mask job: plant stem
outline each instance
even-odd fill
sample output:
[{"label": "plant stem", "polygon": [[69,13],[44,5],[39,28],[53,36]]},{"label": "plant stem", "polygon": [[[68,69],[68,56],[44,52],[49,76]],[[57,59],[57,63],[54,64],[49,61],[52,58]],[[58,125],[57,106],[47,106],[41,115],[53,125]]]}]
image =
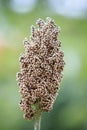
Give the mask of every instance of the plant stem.
[{"label": "plant stem", "polygon": [[35,118],[34,130],[40,130],[41,119],[41,115],[37,115],[39,116]]}]

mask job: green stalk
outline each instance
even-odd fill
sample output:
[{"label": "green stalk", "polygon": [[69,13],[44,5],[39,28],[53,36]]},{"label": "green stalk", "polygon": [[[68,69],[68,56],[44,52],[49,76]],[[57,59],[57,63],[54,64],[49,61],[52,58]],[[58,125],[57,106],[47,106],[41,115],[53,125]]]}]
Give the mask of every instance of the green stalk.
[{"label": "green stalk", "polygon": [[39,115],[35,118],[34,129],[35,130],[40,130],[41,120],[41,115]]},{"label": "green stalk", "polygon": [[40,107],[40,100],[38,98],[36,102],[32,107],[36,112],[35,116],[34,117],[34,130],[40,130],[41,120],[41,115],[42,113]]}]

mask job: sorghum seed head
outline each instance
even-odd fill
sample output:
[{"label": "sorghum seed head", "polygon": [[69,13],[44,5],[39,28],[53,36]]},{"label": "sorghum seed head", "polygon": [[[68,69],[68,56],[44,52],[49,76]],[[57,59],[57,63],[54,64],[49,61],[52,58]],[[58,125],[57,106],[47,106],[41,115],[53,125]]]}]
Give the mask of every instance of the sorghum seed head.
[{"label": "sorghum seed head", "polygon": [[63,76],[62,72],[65,64],[63,57],[64,57],[64,52],[60,50],[61,44],[58,38],[57,37],[60,31],[60,27],[57,27],[57,26],[51,18],[47,18],[45,23],[42,19],[37,20],[37,24],[39,27],[38,29],[34,29],[36,28],[32,26],[31,31],[31,37],[30,42],[25,38],[24,42],[25,52],[25,53],[21,55],[19,60],[20,62],[20,67],[21,71],[18,73],[17,74],[17,79],[21,95],[22,95],[22,99],[20,102],[20,107],[24,112],[24,118],[27,119],[32,119],[35,115],[37,111],[37,109],[35,105],[39,102],[39,108],[42,112],[45,111],[50,111],[52,108],[57,95],[59,90],[59,85]]}]

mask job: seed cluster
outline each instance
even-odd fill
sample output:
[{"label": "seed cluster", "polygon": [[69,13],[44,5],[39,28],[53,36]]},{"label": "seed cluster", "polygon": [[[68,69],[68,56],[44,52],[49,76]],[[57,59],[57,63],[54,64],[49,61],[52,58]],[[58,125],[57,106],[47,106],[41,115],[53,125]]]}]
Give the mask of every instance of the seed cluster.
[{"label": "seed cluster", "polygon": [[17,79],[22,99],[20,102],[20,107],[24,112],[24,118],[27,119],[32,119],[35,115],[37,112],[36,106],[38,102],[39,104],[39,108],[42,112],[47,111],[47,112],[51,110],[53,106],[53,104],[55,100],[59,90],[59,85],[63,76],[62,72],[65,64],[63,57],[64,57],[64,52],[60,50],[61,46],[61,44],[57,37],[60,31],[60,28],[58,27],[57,26],[51,18],[46,18],[46,22],[45,22],[42,20],[41,19],[37,20],[38,29],[36,29],[33,25],[31,31],[31,37],[29,42],[26,38],[24,41],[25,53],[20,56],[20,65],[21,71],[17,73]]}]

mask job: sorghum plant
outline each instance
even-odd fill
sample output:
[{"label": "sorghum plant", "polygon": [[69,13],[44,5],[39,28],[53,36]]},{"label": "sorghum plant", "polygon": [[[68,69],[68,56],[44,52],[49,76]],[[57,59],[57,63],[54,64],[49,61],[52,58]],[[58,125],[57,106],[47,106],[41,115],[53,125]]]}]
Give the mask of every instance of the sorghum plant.
[{"label": "sorghum plant", "polygon": [[59,89],[59,85],[63,76],[62,72],[65,64],[63,57],[64,57],[64,53],[65,52],[61,51],[61,43],[57,37],[59,35],[60,31],[60,29],[51,18],[46,18],[46,22],[45,22],[39,18],[36,23],[38,26],[38,28],[35,28],[33,25],[31,29],[31,34],[30,41],[29,41],[25,38],[24,42],[25,52],[25,53],[21,55],[19,60],[20,62],[20,72],[17,73],[17,78],[18,84],[22,98],[20,102],[20,108],[23,110],[25,119],[36,119],[35,128],[35,130],[40,129],[40,117],[42,112],[48,112],[52,109],[53,105],[54,102],[58,94]]}]

